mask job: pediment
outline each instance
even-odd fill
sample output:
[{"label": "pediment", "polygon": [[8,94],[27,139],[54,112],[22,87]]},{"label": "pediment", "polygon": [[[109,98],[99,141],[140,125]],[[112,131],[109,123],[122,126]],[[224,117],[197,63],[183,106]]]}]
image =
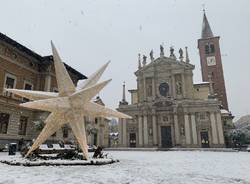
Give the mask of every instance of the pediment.
[{"label": "pediment", "polygon": [[134,73],[137,74],[138,74],[139,71],[144,73],[148,73],[153,72],[156,67],[158,71],[161,70],[180,70],[187,69],[192,70],[196,67],[195,66],[189,63],[184,62],[180,61],[177,60],[172,58],[166,57],[159,57],[145,66],[141,68],[141,69]]}]

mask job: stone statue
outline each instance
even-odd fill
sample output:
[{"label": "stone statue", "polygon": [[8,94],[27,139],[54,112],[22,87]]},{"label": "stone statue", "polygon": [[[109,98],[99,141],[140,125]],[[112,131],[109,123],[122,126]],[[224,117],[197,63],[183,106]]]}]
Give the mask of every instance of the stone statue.
[{"label": "stone statue", "polygon": [[183,55],[183,51],[180,47],[179,52],[180,56],[179,57],[180,61],[183,61],[183,57],[184,59]]},{"label": "stone statue", "polygon": [[164,49],[163,45],[160,45],[160,56],[164,56]]},{"label": "stone statue", "polygon": [[153,54],[153,50],[151,50],[150,53],[150,58],[152,62],[154,59]]},{"label": "stone statue", "polygon": [[142,63],[144,67],[146,64],[147,56],[143,55],[143,62]]},{"label": "stone statue", "polygon": [[174,48],[172,47],[170,47],[170,56],[174,56]]},{"label": "stone statue", "polygon": [[183,137],[185,135],[185,131],[183,126],[181,126],[181,131],[180,132]]},{"label": "stone statue", "polygon": [[189,63],[190,62],[188,52],[188,47],[185,47],[186,55],[186,62]]},{"label": "stone statue", "polygon": [[177,95],[181,95],[182,93],[182,83],[179,81],[177,81],[176,84],[176,91]]}]

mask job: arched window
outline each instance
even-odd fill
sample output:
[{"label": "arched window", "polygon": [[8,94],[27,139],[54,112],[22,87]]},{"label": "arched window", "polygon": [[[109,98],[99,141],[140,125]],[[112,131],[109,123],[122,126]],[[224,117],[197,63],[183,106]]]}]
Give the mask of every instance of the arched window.
[{"label": "arched window", "polygon": [[207,54],[211,54],[215,53],[215,47],[213,43],[207,43],[205,46],[205,53]]},{"label": "arched window", "polygon": [[209,49],[210,51],[208,43],[206,46],[205,44],[205,53],[208,54],[209,54]]},{"label": "arched window", "polygon": [[214,53],[215,51],[215,49],[214,44],[210,44],[210,53]]}]

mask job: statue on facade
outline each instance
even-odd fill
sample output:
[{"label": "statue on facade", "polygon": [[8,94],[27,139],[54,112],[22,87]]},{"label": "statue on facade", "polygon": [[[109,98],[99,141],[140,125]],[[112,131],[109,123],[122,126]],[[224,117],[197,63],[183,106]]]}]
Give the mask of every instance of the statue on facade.
[{"label": "statue on facade", "polygon": [[186,62],[189,63],[190,61],[188,53],[188,47],[185,47],[186,55]]},{"label": "statue on facade", "polygon": [[143,62],[142,63],[144,67],[147,63],[146,64],[147,56],[143,55]]},{"label": "statue on facade", "polygon": [[160,56],[163,57],[164,55],[164,49],[163,45],[160,45]]},{"label": "statue on facade", "polygon": [[179,52],[180,56],[179,57],[180,61],[183,61],[183,57],[184,59],[183,55],[183,51],[180,47]]},{"label": "statue on facade", "polygon": [[181,95],[182,93],[182,85],[181,81],[177,81],[176,84],[176,91],[177,95]]},{"label": "statue on facade", "polygon": [[180,130],[181,129],[180,133],[183,137],[185,134],[184,126],[181,126]]},{"label": "statue on facade", "polygon": [[171,45],[170,50],[170,56],[171,58],[175,58],[174,49]]},{"label": "statue on facade", "polygon": [[151,61],[154,61],[153,52],[153,50],[151,50],[150,53],[150,57]]}]

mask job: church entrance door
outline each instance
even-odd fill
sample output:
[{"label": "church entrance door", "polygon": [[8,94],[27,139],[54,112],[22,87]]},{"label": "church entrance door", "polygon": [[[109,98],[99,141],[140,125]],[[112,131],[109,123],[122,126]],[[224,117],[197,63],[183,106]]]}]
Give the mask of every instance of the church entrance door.
[{"label": "church entrance door", "polygon": [[93,136],[93,145],[97,146],[97,133],[94,133]]},{"label": "church entrance door", "polygon": [[209,148],[209,140],[208,133],[209,132],[205,131],[200,133],[201,137],[201,144],[202,148]]},{"label": "church entrance door", "polygon": [[172,147],[172,143],[171,132],[171,126],[162,126],[161,129],[161,140],[162,146],[163,148],[167,148]]},{"label": "church entrance door", "polygon": [[136,147],[136,133],[130,133],[130,137],[129,135],[130,138],[129,140],[130,142],[130,147]]}]

